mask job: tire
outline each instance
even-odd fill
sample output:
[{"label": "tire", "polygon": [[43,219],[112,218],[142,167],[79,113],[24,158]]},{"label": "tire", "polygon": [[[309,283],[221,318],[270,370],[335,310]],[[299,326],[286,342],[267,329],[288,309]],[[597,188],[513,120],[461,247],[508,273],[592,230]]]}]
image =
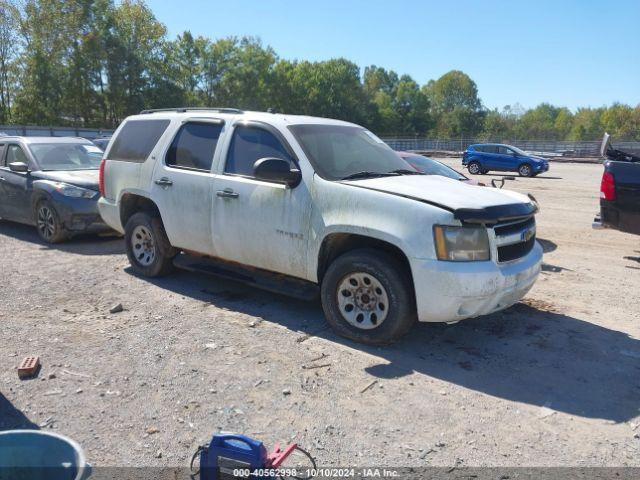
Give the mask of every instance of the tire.
[{"label": "tire", "polygon": [[57,212],[49,200],[42,200],[37,203],[34,214],[36,223],[36,227],[38,234],[43,241],[50,244],[54,244],[62,242],[69,238],[69,233],[65,230],[63,225]]},{"label": "tire", "polygon": [[358,249],[344,254],[333,261],[325,273],[321,287],[321,301],[327,321],[337,334],[355,341],[372,345],[388,344],[397,340],[407,333],[416,321],[416,308],[411,276],[400,262],[386,252],[370,249]]},{"label": "tire", "polygon": [[482,173],[483,171],[482,167],[479,162],[475,161],[473,161],[468,164],[468,170],[470,174],[472,174],[477,175]]},{"label": "tire", "polygon": [[490,170],[486,169],[483,169],[481,173],[484,175],[487,175],[485,174],[489,173]]},{"label": "tire", "polygon": [[518,172],[521,177],[532,177],[533,175],[533,171],[532,166],[526,163],[522,163],[518,168]]},{"label": "tire", "polygon": [[131,216],[125,226],[125,245],[128,259],[135,272],[146,277],[157,277],[169,274],[173,269],[173,259],[178,252],[170,244],[160,218],[146,212],[138,212]]}]

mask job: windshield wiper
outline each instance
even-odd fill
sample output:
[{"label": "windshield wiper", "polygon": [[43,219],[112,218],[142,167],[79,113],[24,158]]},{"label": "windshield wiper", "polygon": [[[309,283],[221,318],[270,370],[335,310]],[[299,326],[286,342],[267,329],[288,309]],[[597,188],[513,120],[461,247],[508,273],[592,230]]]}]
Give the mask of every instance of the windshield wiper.
[{"label": "windshield wiper", "polygon": [[393,172],[384,173],[380,172],[360,171],[362,172],[357,172],[346,176],[340,180],[347,180],[365,178],[383,177],[386,176],[397,175],[397,173]]},{"label": "windshield wiper", "polygon": [[397,169],[390,172],[388,173],[392,173],[402,175],[423,175],[425,174],[416,170],[402,169]]}]

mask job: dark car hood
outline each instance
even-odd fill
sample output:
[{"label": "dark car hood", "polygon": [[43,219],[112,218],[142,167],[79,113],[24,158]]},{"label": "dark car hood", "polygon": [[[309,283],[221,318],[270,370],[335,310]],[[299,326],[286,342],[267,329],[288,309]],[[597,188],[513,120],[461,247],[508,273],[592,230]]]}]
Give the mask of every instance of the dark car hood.
[{"label": "dark car hood", "polygon": [[93,190],[98,191],[99,174],[99,170],[95,169],[95,170],[50,171],[41,171],[33,172],[32,177],[40,179],[61,182]]}]

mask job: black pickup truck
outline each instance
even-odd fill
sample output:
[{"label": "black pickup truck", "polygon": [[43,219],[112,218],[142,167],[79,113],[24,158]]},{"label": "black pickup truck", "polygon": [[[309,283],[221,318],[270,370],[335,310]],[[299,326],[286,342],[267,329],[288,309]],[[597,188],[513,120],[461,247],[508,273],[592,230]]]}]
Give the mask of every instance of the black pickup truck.
[{"label": "black pickup truck", "polygon": [[605,160],[600,193],[600,215],[596,217],[593,224],[594,228],[612,228],[625,232],[640,235],[640,157],[614,148],[610,142],[610,136],[605,133],[601,148],[601,153]]}]

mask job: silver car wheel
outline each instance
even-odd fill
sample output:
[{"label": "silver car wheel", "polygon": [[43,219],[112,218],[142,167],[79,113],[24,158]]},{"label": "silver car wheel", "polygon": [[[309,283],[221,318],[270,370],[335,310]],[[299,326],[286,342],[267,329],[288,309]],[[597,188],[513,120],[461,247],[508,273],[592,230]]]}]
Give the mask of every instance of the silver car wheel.
[{"label": "silver car wheel", "polygon": [[131,236],[131,244],[134,257],[139,264],[145,267],[149,266],[154,262],[156,254],[156,248],[152,233],[146,226],[140,225],[135,227]]},{"label": "silver car wheel", "polygon": [[521,176],[525,176],[526,177],[530,176],[531,172],[531,168],[527,165],[522,165],[519,172]]},{"label": "silver car wheel", "polygon": [[56,229],[55,218],[53,213],[49,207],[44,205],[38,209],[37,220],[37,227],[40,233],[45,240],[50,240],[54,236]]},{"label": "silver car wheel", "polygon": [[355,272],[344,277],[338,286],[336,293],[339,309],[342,316],[349,324],[359,329],[370,330],[379,327],[387,317],[390,305],[388,295],[381,282],[372,275],[361,272]]},{"label": "silver car wheel", "polygon": [[468,168],[469,172],[472,174],[476,175],[480,173],[481,171],[480,166],[476,163],[471,163]]}]

